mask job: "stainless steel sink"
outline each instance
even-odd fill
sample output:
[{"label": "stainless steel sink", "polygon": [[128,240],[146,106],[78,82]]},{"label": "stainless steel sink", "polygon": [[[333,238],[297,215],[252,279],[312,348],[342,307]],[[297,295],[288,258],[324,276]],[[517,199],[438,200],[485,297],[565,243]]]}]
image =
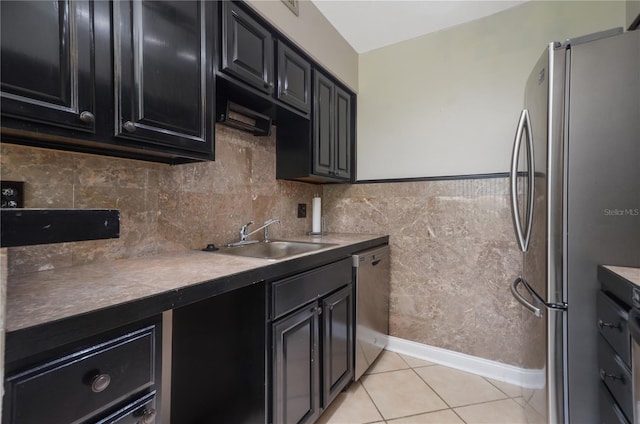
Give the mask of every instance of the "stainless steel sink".
[{"label": "stainless steel sink", "polygon": [[240,256],[268,259],[280,259],[300,254],[306,253],[323,249],[328,247],[335,246],[335,244],[327,243],[306,242],[275,240],[273,241],[256,243],[230,247],[221,247],[218,253]]}]

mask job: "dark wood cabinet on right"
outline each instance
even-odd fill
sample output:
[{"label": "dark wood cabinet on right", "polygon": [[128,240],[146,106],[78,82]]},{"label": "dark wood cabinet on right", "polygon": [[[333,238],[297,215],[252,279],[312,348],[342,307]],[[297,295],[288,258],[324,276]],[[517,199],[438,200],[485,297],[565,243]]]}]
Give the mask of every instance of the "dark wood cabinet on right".
[{"label": "dark wood cabinet on right", "polygon": [[276,178],[318,183],[336,183],[353,181],[355,168],[354,160],[355,144],[355,95],[317,68],[313,72],[312,108],[310,121],[293,115],[281,114],[279,118],[282,125],[278,126],[277,141]]},{"label": "dark wood cabinet on right", "polygon": [[314,108],[312,112],[314,156],[313,168],[314,174],[328,177],[348,180],[350,176],[351,138],[351,100],[350,95],[321,73],[316,71],[314,77]]}]

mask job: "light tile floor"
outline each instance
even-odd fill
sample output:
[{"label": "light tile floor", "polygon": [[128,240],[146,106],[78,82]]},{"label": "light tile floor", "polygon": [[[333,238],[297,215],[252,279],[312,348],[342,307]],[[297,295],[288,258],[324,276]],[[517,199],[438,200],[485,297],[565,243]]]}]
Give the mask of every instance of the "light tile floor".
[{"label": "light tile floor", "polygon": [[317,422],[321,424],[468,424],[484,423],[497,424],[517,424],[526,422],[521,391],[520,387],[471,374],[411,357],[384,350],[377,360],[360,380],[352,384],[346,392],[341,393]]}]

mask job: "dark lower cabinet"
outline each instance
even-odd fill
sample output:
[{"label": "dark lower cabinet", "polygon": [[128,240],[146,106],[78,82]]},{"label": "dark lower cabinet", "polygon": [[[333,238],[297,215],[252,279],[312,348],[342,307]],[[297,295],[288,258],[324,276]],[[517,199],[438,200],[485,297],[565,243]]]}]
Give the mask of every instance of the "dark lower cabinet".
[{"label": "dark lower cabinet", "polygon": [[332,401],[353,377],[353,330],[354,326],[353,317],[353,289],[351,284],[336,293],[324,299],[322,303],[323,327],[323,372],[324,376],[323,393],[323,403],[325,407]]},{"label": "dark lower cabinet", "polygon": [[95,116],[96,112],[95,95],[94,47],[95,37],[94,27],[93,2],[85,1],[1,1],[0,5],[1,25],[1,107],[3,117],[15,117],[56,127],[69,128],[91,133],[95,130]]},{"label": "dark lower cabinet", "polygon": [[117,136],[153,144],[158,144],[206,153],[213,152],[214,134],[213,107],[215,101],[212,70],[214,47],[214,31],[215,1],[117,1],[113,3],[115,51],[114,58],[115,63],[116,99],[115,127]]},{"label": "dark lower cabinet", "polygon": [[272,313],[274,318],[271,326],[272,352],[271,364],[272,422],[280,424],[313,423],[353,378],[353,317],[351,273],[351,261],[346,259],[289,278],[272,283],[271,294]]},{"label": "dark lower cabinet", "polygon": [[158,411],[161,367],[161,318],[158,317],[125,327],[58,349],[54,352],[35,354],[34,359],[26,358],[6,365],[5,391],[2,422],[6,424],[78,423],[140,423],[149,424],[161,422]]},{"label": "dark lower cabinet", "polygon": [[288,317],[277,322],[273,327],[273,338],[275,345],[275,351],[273,365],[273,422],[285,424],[302,423],[312,423],[318,418],[320,411],[319,309],[318,305],[314,304],[300,310]]}]

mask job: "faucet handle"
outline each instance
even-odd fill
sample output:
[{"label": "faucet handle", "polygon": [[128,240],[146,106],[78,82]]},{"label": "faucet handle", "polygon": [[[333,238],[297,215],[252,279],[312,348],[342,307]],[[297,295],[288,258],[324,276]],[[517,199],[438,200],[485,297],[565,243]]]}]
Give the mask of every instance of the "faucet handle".
[{"label": "faucet handle", "polygon": [[240,231],[240,241],[244,241],[247,239],[248,233],[248,226],[254,224],[254,221],[251,221],[241,226]]}]

